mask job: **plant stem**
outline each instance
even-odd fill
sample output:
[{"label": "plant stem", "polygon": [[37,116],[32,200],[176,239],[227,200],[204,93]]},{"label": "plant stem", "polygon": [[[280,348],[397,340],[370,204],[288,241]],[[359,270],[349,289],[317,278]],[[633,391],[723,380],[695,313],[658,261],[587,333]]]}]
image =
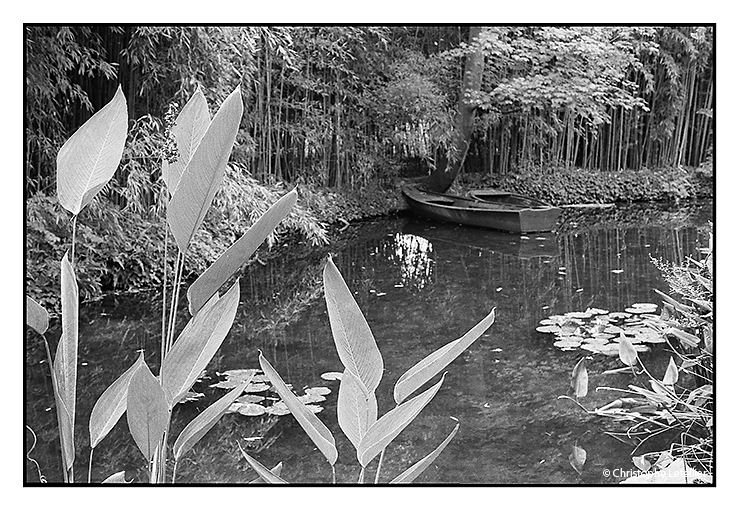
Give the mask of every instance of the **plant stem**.
[{"label": "plant stem", "polygon": [[176,321],[176,315],[179,297],[182,275],[184,267],[184,253],[178,251],[177,264],[174,283],[172,306],[171,305],[170,325],[167,338],[167,343],[165,353],[168,352],[172,345],[174,336]]},{"label": "plant stem", "polygon": [[[334,484],[338,483],[336,481],[336,470],[334,465],[331,465],[332,471],[332,483]],[[176,467],[176,464],[175,465]]]},{"label": "plant stem", "polygon": [[[60,410],[57,405],[56,412],[59,438],[61,447],[62,471],[65,483],[69,483],[69,474],[66,468],[67,463],[64,445],[62,442],[62,416]],[[49,346],[46,337],[42,334],[43,339],[51,375],[55,398],[55,405],[56,403],[56,397],[59,391],[58,385]]]},{"label": "plant stem", "polygon": [[71,250],[70,263],[73,267],[74,263],[75,246],[76,234],[76,229],[77,215],[75,215],[72,220],[72,233]]},{"label": "plant stem", "polygon": [[380,473],[385,453],[385,447],[381,452],[375,477],[374,484],[378,484],[379,482]]},{"label": "plant stem", "polygon": [[176,475],[178,464],[177,459],[175,459],[174,465],[173,467],[172,482],[170,483],[174,484],[175,482]]},{"label": "plant stem", "polygon": [[365,469],[364,465],[361,469],[358,481],[357,483],[360,484],[364,484],[364,479]]},{"label": "plant stem", "polygon": [[88,478],[87,483],[90,484],[91,482],[92,463],[94,448],[90,448],[90,454],[88,470]]},{"label": "plant stem", "polygon": [[162,326],[160,352],[160,375],[161,373],[161,367],[163,363],[165,355],[166,343],[167,336],[166,335],[167,330],[166,327],[166,307],[167,299],[166,301],[167,275],[167,264],[168,232],[166,222],[166,216],[165,219],[164,246],[163,271],[163,277],[162,316]]}]

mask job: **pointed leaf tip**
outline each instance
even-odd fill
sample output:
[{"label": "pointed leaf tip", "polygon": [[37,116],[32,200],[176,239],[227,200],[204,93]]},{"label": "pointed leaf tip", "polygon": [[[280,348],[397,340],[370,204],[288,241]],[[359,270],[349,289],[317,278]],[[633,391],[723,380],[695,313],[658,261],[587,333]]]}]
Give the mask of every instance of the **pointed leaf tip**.
[{"label": "pointed leaf tip", "polygon": [[121,159],[128,129],[128,111],[125,97],[119,84],[114,97],[79,128],[65,143],[60,150],[57,157],[57,193],[60,204],[74,215],[78,214],[108,182],[115,172]]}]

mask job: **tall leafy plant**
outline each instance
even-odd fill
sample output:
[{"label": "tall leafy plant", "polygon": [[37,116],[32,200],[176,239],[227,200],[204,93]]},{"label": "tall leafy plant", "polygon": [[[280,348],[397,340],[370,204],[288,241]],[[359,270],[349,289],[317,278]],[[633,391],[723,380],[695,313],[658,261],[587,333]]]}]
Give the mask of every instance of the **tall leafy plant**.
[{"label": "tall leafy plant", "polygon": [[[188,291],[189,309],[192,316],[175,340],[176,314],[185,256],[192,239],[202,222],[222,181],[243,112],[241,94],[238,86],[226,99],[211,120],[204,96],[198,90],[178,118],[173,134],[178,149],[172,159],[163,164],[163,176],[170,196],[167,214],[167,227],[173,234],[178,250],[169,317],[163,316],[161,362],[159,374],[155,376],[142,356],[104,391],[94,406],[89,422],[90,452],[88,483],[91,479],[93,452],[125,412],[131,435],[148,464],[151,484],[165,481],[169,430],[173,410],[210,361],[228,333],[235,317],[240,295],[238,279],[222,296],[219,291],[233,276],[291,211],[297,200],[297,193],[294,189],[279,200],[238,240],[229,248],[199,277]],[[70,138],[58,154],[58,201],[74,216],[71,254],[63,257],[61,276],[62,298],[62,334],[53,361],[45,338],[56,404],[64,478],[68,482],[74,482],[75,446],[74,442],[78,337],[78,292],[74,269],[74,231],[78,214],[109,181],[120,162],[128,124],[125,98],[120,88],[113,99]],[[213,426],[245,388],[247,380],[189,423],[174,442],[175,478],[177,463]],[[48,327],[48,313],[34,299],[26,298],[27,323],[43,337]],[[120,472],[110,476],[105,482],[125,480]]]},{"label": "tall leafy plant", "polygon": [[[495,318],[495,309],[464,335],[431,353],[405,372],[396,383],[394,389],[395,408],[379,417],[375,392],[381,380],[384,367],[382,357],[368,324],[348,287],[333,261],[329,258],[323,270],[324,291],[333,338],[341,361],[344,366],[339,390],[337,411],[339,427],[353,445],[360,468],[358,483],[364,483],[365,470],[371,461],[380,456],[374,483],[379,483],[384,454],[387,447],[415,418],[441,389],[444,375],[433,385],[416,396],[409,398],[425,384],[433,379],[491,326]],[[336,483],[335,465],[338,455],[334,437],[330,431],[293,393],[261,352],[259,359],[261,367],[295,418],[332,467],[332,482]],[[455,436],[459,428],[458,423],[444,441],[432,452],[389,481],[390,484],[410,483],[430,465]],[[266,483],[288,483],[269,470],[242,450],[242,454]]]}]

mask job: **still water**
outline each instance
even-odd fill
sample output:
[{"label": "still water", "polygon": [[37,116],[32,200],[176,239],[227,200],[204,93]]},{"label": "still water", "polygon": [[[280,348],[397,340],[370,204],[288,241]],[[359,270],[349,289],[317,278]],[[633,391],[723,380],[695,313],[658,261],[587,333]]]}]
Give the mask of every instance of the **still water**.
[{"label": "still water", "polygon": [[[540,320],[550,315],[594,307],[617,311],[637,302],[657,302],[653,288],[668,290],[649,256],[673,262],[699,256],[697,248],[707,244],[712,202],[680,207],[634,205],[617,209],[569,214],[554,233],[522,236],[423,221],[404,216],[364,223],[336,234],[330,247],[315,250],[301,245],[263,263],[250,265],[241,278],[242,297],[236,322],[196,391],[205,393],[203,399],[176,407],[172,436],[224,391],[208,387],[219,379],[215,373],[238,368],[258,368],[258,349],[293,387],[325,386],[331,389],[319,417],[335,435],[338,450],[337,481],[353,484],[360,473],[353,448],[335,419],[338,382],[321,380],[321,373],[343,370],[332,340],[321,284],[321,269],[330,252],[369,322],[384,360],[385,372],[377,392],[380,416],[394,407],[391,389],[402,373],[433,350],[462,335],[496,306],[496,321],[486,334],[449,366],[442,389],[418,417],[387,449],[380,481],[387,482],[439,445],[459,421],[462,427],[454,440],[415,483],[470,484],[612,484],[620,479],[603,470],[630,469],[632,448],[605,433],[614,426],[603,419],[588,416],[573,404],[556,398],[569,392],[569,374],[580,357],[588,354],[591,392],[582,402],[591,409],[617,397],[592,390],[597,386],[627,384],[628,380],[599,374],[620,364],[619,360],[581,350],[565,352],[553,346],[551,337],[534,331]],[[156,293],[120,296],[81,307],[76,478],[86,480],[89,452],[86,426],[92,406],[104,389],[144,351],[149,365],[157,373],[161,306]],[[178,466],[178,483],[243,483],[256,477],[238,453],[237,441],[268,468],[283,462],[282,477],[296,483],[330,483],[332,470],[291,416],[248,417],[227,414]],[[52,482],[61,480],[51,384],[41,340],[29,332],[27,339],[26,422],[39,437],[31,456],[39,462],[43,475]],[[95,482],[121,470],[138,481],[146,480],[144,461],[129,435],[125,416],[95,450],[91,480]],[[670,356],[659,347],[642,357],[658,374],[664,371]],[[574,443],[588,451],[582,475],[569,466],[568,457]],[[38,482],[36,466],[26,461],[26,482]],[[53,349],[59,334],[58,327],[47,333]],[[373,480],[376,460],[369,465],[366,480]],[[183,307],[180,328],[187,316]]]}]

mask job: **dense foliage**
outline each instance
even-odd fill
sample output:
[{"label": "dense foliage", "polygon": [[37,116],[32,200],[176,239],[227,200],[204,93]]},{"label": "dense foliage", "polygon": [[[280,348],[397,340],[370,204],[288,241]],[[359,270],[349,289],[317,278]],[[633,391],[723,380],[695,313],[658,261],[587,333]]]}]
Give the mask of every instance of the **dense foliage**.
[{"label": "dense foliage", "polygon": [[157,135],[167,106],[174,100],[181,105],[200,85],[209,101],[220,101],[240,81],[247,106],[233,159],[259,181],[282,180],[352,188],[389,181],[408,160],[433,157],[435,148],[449,144],[465,55],[480,51],[486,60],[482,88],[472,94],[479,106],[467,169],[500,174],[529,166],[615,170],[677,165],[698,166],[711,155],[713,131],[713,32],[711,27],[484,27],[475,45],[465,44],[467,27],[243,27],[119,26],[66,27],[26,26],[27,96],[26,128],[27,134],[26,173],[31,191],[46,190],[53,182],[53,155],[63,139],[109,99],[120,82],[129,99],[130,118],[150,117],[139,128],[143,152],[127,154],[115,178],[122,188],[127,182],[131,165],[144,163],[156,181]]}]

